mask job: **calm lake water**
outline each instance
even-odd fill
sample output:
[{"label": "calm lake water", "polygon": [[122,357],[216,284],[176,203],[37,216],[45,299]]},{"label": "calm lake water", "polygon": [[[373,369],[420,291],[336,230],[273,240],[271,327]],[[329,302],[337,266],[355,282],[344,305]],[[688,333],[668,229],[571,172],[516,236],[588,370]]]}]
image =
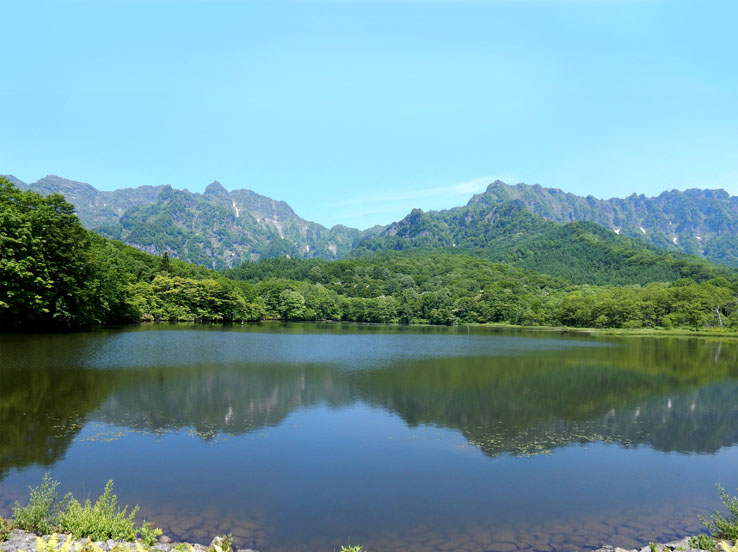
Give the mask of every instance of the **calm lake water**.
[{"label": "calm lake water", "polygon": [[393,327],[316,324],[264,324],[241,327],[156,325],[71,334],[0,336],[0,513],[9,514],[14,499],[26,500],[28,484],[37,485],[46,470],[77,496],[98,496],[111,477],[121,502],[141,504],[141,512],[173,537],[207,543],[216,533],[233,532],[237,545],[265,551],[332,551],[349,542],[365,544],[370,551],[491,550],[590,550],[605,542],[625,546],[682,536],[702,527],[696,516],[719,507],[715,485],[719,481],[732,493],[738,486],[738,341],[646,338],[609,339],[547,332],[497,331],[492,329]]}]

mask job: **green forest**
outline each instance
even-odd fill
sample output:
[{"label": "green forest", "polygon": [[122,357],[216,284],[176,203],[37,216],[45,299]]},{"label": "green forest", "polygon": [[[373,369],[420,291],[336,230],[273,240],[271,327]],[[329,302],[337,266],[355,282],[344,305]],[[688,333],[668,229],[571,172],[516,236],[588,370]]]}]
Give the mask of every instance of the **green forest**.
[{"label": "green forest", "polygon": [[[0,321],[3,331],[51,328],[71,328],[149,320],[170,321],[237,322],[267,319],[446,324],[497,323],[607,328],[738,328],[738,277],[733,270],[688,256],[662,255],[658,250],[599,235],[589,222],[568,227],[552,223],[546,235],[537,227],[530,240],[521,240],[528,218],[518,211],[499,214],[509,218],[508,228],[485,240],[478,220],[467,226],[466,247],[454,248],[454,243],[408,248],[368,242],[352,258],[337,260],[271,258],[219,272],[164,256],[154,256],[86,230],[63,197],[55,194],[44,197],[32,191],[22,191],[0,178]],[[517,235],[516,247],[505,247],[505,233]]]}]

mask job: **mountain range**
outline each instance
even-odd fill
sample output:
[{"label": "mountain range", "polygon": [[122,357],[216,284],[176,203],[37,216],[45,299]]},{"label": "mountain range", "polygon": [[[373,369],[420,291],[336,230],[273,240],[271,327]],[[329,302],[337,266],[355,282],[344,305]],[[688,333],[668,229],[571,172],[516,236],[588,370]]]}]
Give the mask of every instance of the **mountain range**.
[{"label": "mountain range", "polygon": [[345,256],[362,236],[378,232],[380,227],[363,232],[340,225],[329,228],[300,218],[285,201],[278,201],[246,189],[228,191],[217,181],[208,185],[203,194],[174,189],[170,186],[144,186],[101,192],[89,184],[65,179],[57,176],[47,176],[29,185],[10,175],[9,180],[22,189],[30,189],[44,195],[60,193],[74,206],[82,224],[106,237],[116,239],[150,253],[160,255],[166,252],[173,257],[217,269],[234,266],[264,257],[288,256],[292,257],[335,259]]},{"label": "mountain range", "polygon": [[556,189],[520,184],[512,186],[496,180],[481,194],[474,196],[468,204],[518,201],[528,210],[546,219],[561,223],[580,221],[591,221],[620,234],[641,239],[658,247],[702,256],[714,262],[738,266],[738,197],[730,195],[723,189],[696,189],[666,191],[655,197],[633,194],[625,198],[598,199],[592,196],[582,197]]},{"label": "mountain range", "polygon": [[[484,192],[473,196],[466,205],[441,211],[413,210],[406,218],[385,227],[378,226],[362,231],[340,225],[329,228],[300,218],[289,205],[244,188],[228,192],[218,181],[211,183],[202,194],[161,186],[142,186],[102,192],[91,185],[50,175],[29,185],[9,175],[9,179],[21,189],[31,189],[44,195],[61,192],[74,206],[85,227],[153,254],[167,253],[187,261],[218,269],[268,257],[335,259],[379,250],[442,249],[471,253],[577,281],[572,275],[588,273],[583,267],[571,267],[572,263],[596,263],[607,283],[635,283],[657,279],[671,280],[700,270],[699,263],[684,254],[700,256],[717,263],[738,267],[738,198],[722,190],[667,191],[653,198],[640,195],[602,200],[592,196],[584,197],[537,185],[491,183]],[[648,276],[632,277],[634,265],[643,274],[643,265],[649,265]],[[595,273],[588,283],[600,283]]]}]

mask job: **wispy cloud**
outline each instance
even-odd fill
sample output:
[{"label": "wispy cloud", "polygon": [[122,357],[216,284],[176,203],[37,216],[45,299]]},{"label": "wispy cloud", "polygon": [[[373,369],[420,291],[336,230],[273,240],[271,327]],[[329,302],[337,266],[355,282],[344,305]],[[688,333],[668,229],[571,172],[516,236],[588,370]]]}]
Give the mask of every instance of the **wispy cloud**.
[{"label": "wispy cloud", "polygon": [[407,215],[414,208],[420,208],[425,211],[447,209],[465,204],[473,194],[483,192],[492,181],[500,180],[510,183],[519,182],[519,178],[512,175],[498,175],[494,176],[483,176],[444,185],[423,186],[419,185],[408,185],[404,189],[383,191],[372,194],[344,198],[329,204],[331,216],[321,222],[330,225],[339,223],[352,227],[365,228],[378,224],[387,224],[400,219]]},{"label": "wispy cloud", "polygon": [[[437,198],[457,199],[461,196],[466,197],[482,191],[494,180],[503,178],[492,176],[483,176],[449,185],[420,188],[413,188],[397,192],[378,194],[346,199],[332,204],[336,207],[342,207],[356,205],[376,205],[367,209],[366,213],[377,209],[376,204],[390,204],[405,203],[415,200],[420,201]],[[453,207],[450,203],[447,207]],[[386,212],[387,208],[381,211]]]}]

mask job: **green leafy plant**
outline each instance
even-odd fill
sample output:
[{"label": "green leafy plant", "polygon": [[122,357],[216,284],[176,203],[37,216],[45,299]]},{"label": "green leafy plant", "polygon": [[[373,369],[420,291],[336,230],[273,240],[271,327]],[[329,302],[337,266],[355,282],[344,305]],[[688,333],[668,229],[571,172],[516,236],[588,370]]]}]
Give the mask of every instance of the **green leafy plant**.
[{"label": "green leafy plant", "polygon": [[652,542],[649,543],[649,548],[650,552],[657,552],[658,549],[656,544]]},{"label": "green leafy plant", "polygon": [[157,543],[158,537],[162,535],[162,529],[155,527],[153,522],[144,521],[138,530],[140,535],[141,540],[145,546],[152,546]]},{"label": "green leafy plant", "polygon": [[366,552],[366,551],[363,546],[359,545],[350,545],[348,546],[342,546],[340,552]]},{"label": "green leafy plant", "polygon": [[93,506],[88,498],[84,505],[72,498],[67,507],[59,516],[59,527],[62,531],[71,533],[77,537],[88,537],[94,540],[111,540],[135,541],[138,532],[135,526],[134,517],[138,510],[137,505],[128,514],[128,507],[120,509],[117,504],[117,496],[112,493],[113,487],[113,480],[108,480],[103,492]]},{"label": "green leafy plant", "polygon": [[59,549],[58,546],[58,536],[55,532],[49,538],[46,542],[42,537],[38,537],[36,541],[36,552],[72,552],[78,548],[74,545],[72,535],[68,535],[65,541]]},{"label": "green leafy plant", "polygon": [[25,506],[21,506],[17,501],[13,509],[14,522],[17,527],[24,530],[37,533],[50,533],[56,528],[58,515],[65,509],[67,503],[71,498],[71,494],[67,494],[60,502],[56,489],[60,483],[51,478],[47,471],[43,477],[41,485],[35,488],[29,487],[30,491],[29,503]]},{"label": "green leafy plant", "polygon": [[[60,502],[56,490],[59,484],[46,473],[39,487],[31,488],[29,502],[25,507],[16,502],[14,509],[14,524],[0,518],[0,541],[4,540],[3,534],[8,533],[14,527],[39,534],[46,534],[59,530],[78,538],[89,538],[95,540],[115,540],[132,542],[139,538],[146,547],[153,546],[163,531],[151,522],[144,521],[138,528],[133,520],[140,507],[136,506],[129,512],[127,506],[122,509],[118,506],[117,497],[113,492],[113,480],[108,481],[102,494],[93,505],[89,499],[82,505],[68,493]],[[96,552],[91,549],[77,552]],[[229,548],[221,552],[232,552]]]},{"label": "green leafy plant", "polygon": [[712,536],[720,539],[724,539],[732,541],[738,541],[738,497],[729,497],[722,485],[717,485],[722,503],[727,508],[728,512],[727,517],[721,513],[716,511],[711,515],[709,520],[702,516],[698,516]]},{"label": "green leafy plant", "polygon": [[232,535],[228,534],[228,535],[219,536],[214,538],[210,547],[206,550],[209,552],[233,552],[233,539]]},{"label": "green leafy plant", "polygon": [[11,531],[13,530],[14,526],[13,522],[0,516],[0,543],[8,539]]},{"label": "green leafy plant", "polygon": [[705,550],[711,551],[715,549],[716,545],[716,541],[711,537],[705,534],[700,534],[696,536],[689,539],[689,543],[690,547]]},{"label": "green leafy plant", "polygon": [[[89,540],[83,544],[73,542],[73,535],[68,535],[64,543],[59,548],[59,535],[54,533],[48,537],[48,541],[39,536],[36,541],[36,552],[105,552],[100,546]],[[133,549],[126,545],[120,544],[116,544],[111,550],[111,552],[149,552],[140,542],[136,542]]]}]

